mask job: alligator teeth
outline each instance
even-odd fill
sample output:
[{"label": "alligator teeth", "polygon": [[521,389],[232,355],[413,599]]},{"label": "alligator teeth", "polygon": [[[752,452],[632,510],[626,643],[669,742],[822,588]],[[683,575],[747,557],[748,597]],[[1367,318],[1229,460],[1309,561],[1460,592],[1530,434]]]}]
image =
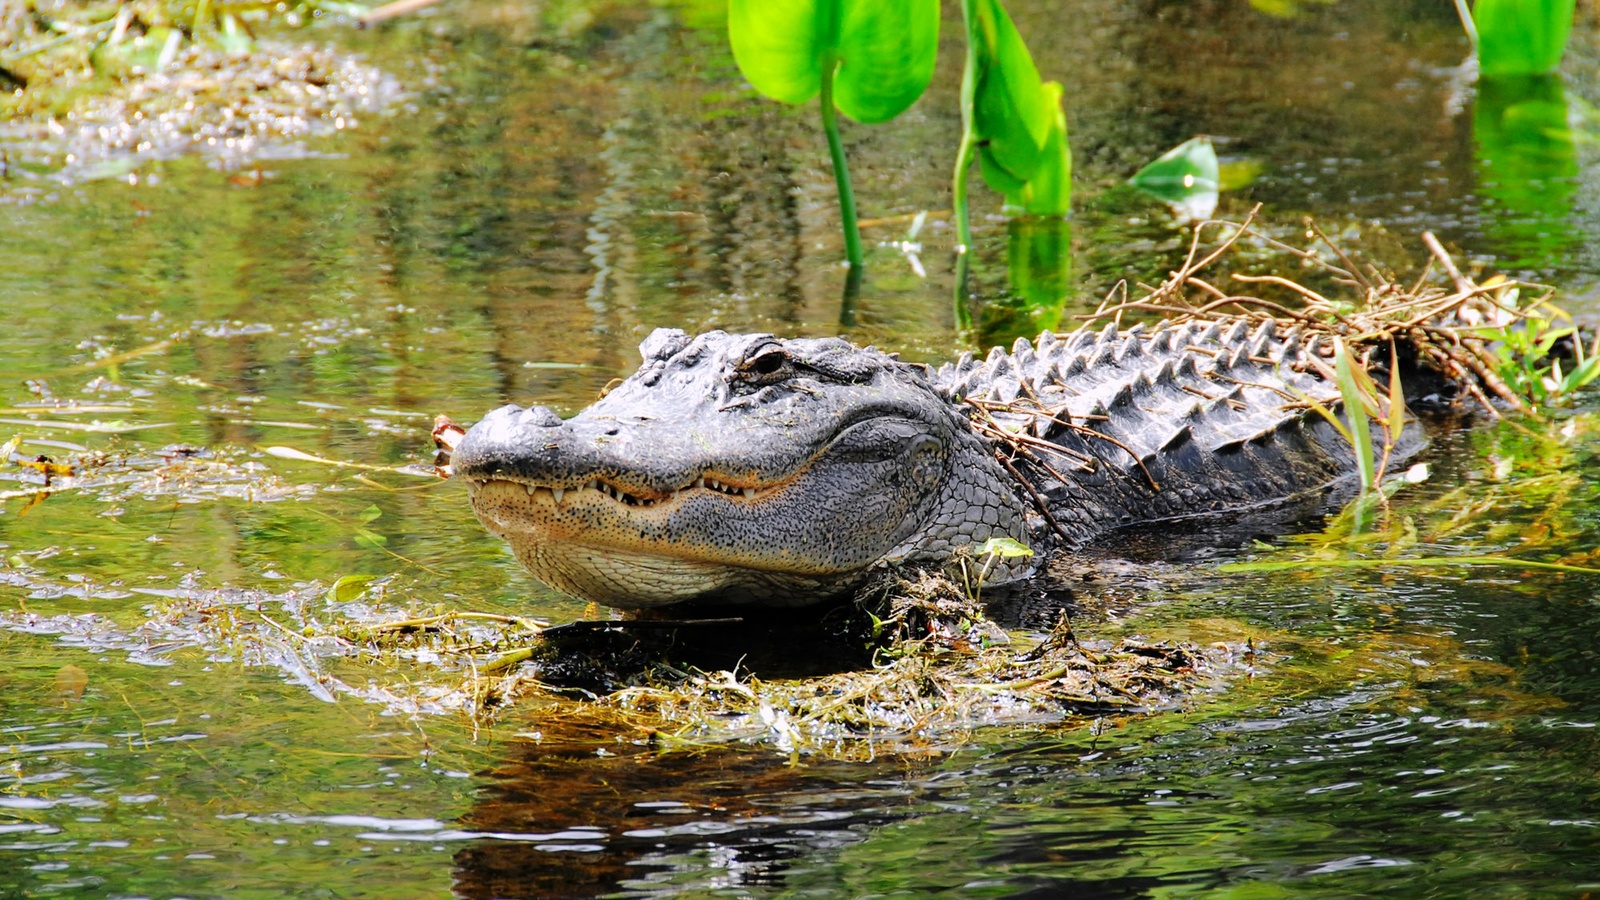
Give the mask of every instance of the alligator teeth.
[{"label": "alligator teeth", "polygon": [[561,503],[565,493],[565,488],[557,488],[553,487],[550,490],[554,500],[557,504]]},{"label": "alligator teeth", "polygon": [[743,489],[743,494],[746,499],[754,499],[756,493],[756,489],[752,487],[747,487]]},{"label": "alligator teeth", "polygon": [[754,489],[746,488],[739,488],[719,481],[711,477],[703,476],[696,480],[694,486],[711,490],[728,495],[736,496],[742,494],[749,496]]},{"label": "alligator teeth", "polygon": [[530,497],[535,494],[537,489],[535,485],[529,484],[524,484],[524,487],[527,493]]}]

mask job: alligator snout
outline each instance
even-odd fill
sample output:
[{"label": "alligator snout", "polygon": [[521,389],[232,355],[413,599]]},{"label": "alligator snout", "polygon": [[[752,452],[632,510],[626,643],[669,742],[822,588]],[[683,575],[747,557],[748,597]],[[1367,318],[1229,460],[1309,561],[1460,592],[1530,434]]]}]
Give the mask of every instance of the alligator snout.
[{"label": "alligator snout", "polygon": [[688,445],[689,436],[664,430],[654,417],[581,414],[565,421],[548,407],[508,405],[492,411],[465,433],[452,456],[453,473],[471,479],[503,479],[547,487],[581,487],[598,478],[629,494],[647,495],[664,494],[685,486],[704,470],[704,459]]},{"label": "alligator snout", "polygon": [[569,465],[575,448],[564,422],[551,408],[543,406],[522,407],[509,403],[489,413],[467,431],[452,454],[452,465],[455,475],[476,478],[505,477],[535,478],[550,474],[553,464],[565,469]]}]

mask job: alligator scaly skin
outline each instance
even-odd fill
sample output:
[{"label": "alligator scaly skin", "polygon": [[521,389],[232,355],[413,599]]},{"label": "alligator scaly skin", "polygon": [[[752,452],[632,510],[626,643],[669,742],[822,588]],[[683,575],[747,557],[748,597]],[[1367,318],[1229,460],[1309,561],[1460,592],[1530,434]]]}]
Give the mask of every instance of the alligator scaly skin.
[{"label": "alligator scaly skin", "polygon": [[[1016,412],[993,412],[997,422],[1060,449],[1054,452],[1034,446],[1031,453],[1054,472],[1029,464],[1030,480],[1070,543],[1080,544],[1127,525],[1237,510],[1293,498],[1355,474],[1357,461],[1350,443],[1307,402],[1308,398],[1336,411],[1342,407],[1320,335],[1302,339],[1300,330],[1264,322],[1253,329],[1237,320],[1082,330],[1060,339],[1047,331],[1032,343],[1020,339],[1009,353],[997,348],[981,361],[967,355],[935,372],[933,381],[946,396],[976,401],[975,406],[1005,405]],[[1397,461],[1422,447],[1420,429],[1410,426],[1392,455]],[[1031,529],[1040,536],[1047,526],[1035,520]]]}]

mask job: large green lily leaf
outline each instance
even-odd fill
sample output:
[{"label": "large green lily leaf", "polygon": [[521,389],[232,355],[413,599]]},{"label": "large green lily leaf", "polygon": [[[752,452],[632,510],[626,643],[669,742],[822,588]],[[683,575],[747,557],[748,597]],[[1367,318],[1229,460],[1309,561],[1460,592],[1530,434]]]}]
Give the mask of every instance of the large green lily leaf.
[{"label": "large green lily leaf", "polygon": [[799,105],[820,92],[825,65],[836,64],[834,101],[838,109],[856,120],[871,123],[887,121],[905,110],[924,92],[932,76],[937,52],[939,0],[730,0],[728,24],[730,43],[741,72],[760,93],[780,101]]},{"label": "large green lily leaf", "polygon": [[840,66],[836,77],[835,102],[840,111],[862,123],[878,123],[894,118],[918,99],[931,81],[937,55],[940,18],[939,0],[847,0],[844,4],[843,26],[839,39]]},{"label": "large green lily leaf", "polygon": [[729,41],[740,71],[759,93],[781,102],[796,104],[805,103],[820,91],[824,50],[832,48],[834,40],[823,14],[825,4],[812,0],[731,0],[728,12]]},{"label": "large green lily leaf", "polygon": [[1545,74],[1552,71],[1560,64],[1573,22],[1576,0],[1477,0],[1471,15],[1477,30],[1480,71],[1484,76]]},{"label": "large green lily leaf", "polygon": [[1007,13],[997,0],[976,0],[974,45],[968,51],[975,54],[976,70],[973,117],[974,135],[979,144],[980,164],[984,180],[994,189],[1007,195],[1019,192],[1036,171],[1060,102],[1051,103],[1029,52]]}]

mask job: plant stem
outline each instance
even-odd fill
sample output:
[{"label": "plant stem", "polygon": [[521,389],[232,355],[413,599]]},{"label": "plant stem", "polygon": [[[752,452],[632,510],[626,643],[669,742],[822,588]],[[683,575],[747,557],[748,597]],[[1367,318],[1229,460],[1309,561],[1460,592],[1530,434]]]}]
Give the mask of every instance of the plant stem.
[{"label": "plant stem", "polygon": [[967,293],[970,254],[964,252],[957,255],[953,294],[953,309],[958,332],[965,338],[972,338],[973,320]]},{"label": "plant stem", "polygon": [[967,48],[959,101],[963,130],[954,171],[952,189],[952,208],[958,231],[958,253],[969,254],[972,245],[968,210],[968,176],[975,150],[974,120],[977,73],[977,22],[972,0],[961,0],[967,41]]},{"label": "plant stem", "polygon": [[972,247],[968,208],[968,192],[969,174],[975,145],[970,124],[964,127],[963,135],[958,150],[957,160],[953,178],[952,197],[952,208],[958,231],[958,254],[967,255]]},{"label": "plant stem", "polygon": [[1467,6],[1466,0],[1455,0],[1455,5],[1464,29],[1474,50],[1477,50],[1479,40],[1477,31],[1471,11]]},{"label": "plant stem", "polygon": [[969,173],[975,152],[974,113],[977,73],[977,48],[976,18],[972,0],[962,0],[962,9],[967,41],[967,49],[960,92],[960,109],[963,126],[952,182],[952,211],[958,235],[956,274],[953,292],[953,309],[958,328],[962,333],[970,332],[973,326],[967,290],[972,244],[969,219],[968,192]]},{"label": "plant stem", "polygon": [[823,65],[820,102],[823,128],[827,137],[837,188],[847,261],[854,272],[859,272],[864,265],[864,258],[856,208],[833,99],[833,84],[837,61],[831,53],[824,58]]}]

